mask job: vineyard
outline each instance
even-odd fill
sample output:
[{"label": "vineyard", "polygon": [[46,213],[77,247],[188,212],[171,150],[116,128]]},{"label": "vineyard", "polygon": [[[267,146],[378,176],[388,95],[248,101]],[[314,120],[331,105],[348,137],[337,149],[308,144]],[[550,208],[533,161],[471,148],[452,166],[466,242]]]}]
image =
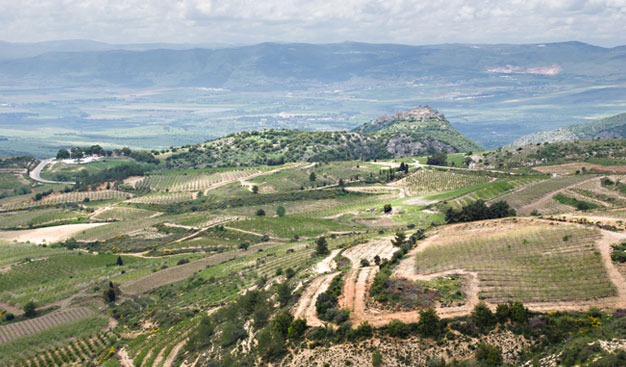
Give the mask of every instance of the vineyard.
[{"label": "vineyard", "polygon": [[147,190],[163,192],[197,191],[209,189],[223,183],[233,182],[260,173],[255,169],[247,169],[245,170],[231,171],[209,174],[190,174],[186,173],[180,174],[153,175],[145,177],[144,179],[135,184],[138,190]]},{"label": "vineyard", "polygon": [[505,231],[497,229],[467,236],[459,235],[460,239],[450,241],[444,245],[431,246],[418,253],[415,259],[417,274],[427,274],[444,272],[459,269],[478,273],[480,281],[480,298],[495,302],[503,302],[512,300],[529,301],[538,301],[586,299],[612,296],[616,293],[615,286],[609,281],[600,255],[593,246],[599,235],[595,230],[565,226],[550,227],[539,225]]},{"label": "vineyard", "polygon": [[45,197],[43,199],[36,201],[21,202],[7,203],[1,206],[0,210],[17,210],[41,206],[53,205],[76,202],[82,202],[87,200],[91,201],[114,200],[121,200],[129,198],[131,195],[125,192],[113,190],[103,190],[101,191],[75,192],[55,194]]},{"label": "vineyard", "polygon": [[480,200],[486,201],[493,200],[498,200],[500,195],[511,190],[520,188],[526,185],[530,185],[546,178],[543,176],[529,176],[525,177],[501,179],[491,183],[468,194],[464,195],[448,204],[456,209],[475,201]]},{"label": "vineyard", "polygon": [[416,172],[403,180],[399,181],[407,190],[412,195],[439,192],[459,189],[464,187],[477,185],[487,183],[491,181],[490,177],[482,175],[461,173],[460,171],[454,171],[450,170],[444,171],[436,169],[420,169]]},{"label": "vineyard", "polygon": [[124,201],[127,203],[143,204],[148,205],[152,204],[159,205],[164,205],[177,203],[181,202],[194,200],[197,196],[197,192],[175,192],[177,193],[161,194],[151,194],[144,196],[134,198]]},{"label": "vineyard", "polygon": [[543,197],[559,190],[589,179],[589,176],[575,175],[553,178],[528,185],[520,190],[508,193],[497,198],[500,200],[505,200],[514,208],[518,210]]},{"label": "vineyard", "polygon": [[46,209],[14,212],[8,213],[0,213],[0,228],[4,229],[23,228],[28,228],[32,226],[46,225],[59,222],[63,222],[82,218],[84,214],[78,211],[67,211],[60,209],[50,209]]},{"label": "vineyard", "polygon": [[91,216],[91,219],[97,220],[108,221],[113,221],[111,220],[119,221],[128,220],[138,218],[143,218],[152,216],[159,213],[153,211],[129,207],[119,206],[109,207],[102,210]]},{"label": "vineyard", "polygon": [[91,309],[84,307],[80,307],[78,308],[71,308],[47,314],[43,316],[28,320],[0,326],[0,344],[9,342],[15,339],[19,338],[43,331],[51,327],[83,318],[86,318],[94,313]]},{"label": "vineyard", "polygon": [[342,224],[332,220],[292,216],[286,216],[284,217],[260,217],[248,220],[238,221],[230,224],[233,228],[245,231],[249,231],[263,235],[264,234],[277,238],[290,239],[297,235],[301,237],[314,237],[329,232],[358,230],[358,228]]},{"label": "vineyard", "polygon": [[73,338],[60,345],[37,351],[36,356],[27,359],[23,357],[16,362],[15,367],[56,367],[71,366],[85,363],[90,360],[103,355],[109,355],[110,345],[119,339],[119,335],[112,331],[100,332],[80,338]]}]

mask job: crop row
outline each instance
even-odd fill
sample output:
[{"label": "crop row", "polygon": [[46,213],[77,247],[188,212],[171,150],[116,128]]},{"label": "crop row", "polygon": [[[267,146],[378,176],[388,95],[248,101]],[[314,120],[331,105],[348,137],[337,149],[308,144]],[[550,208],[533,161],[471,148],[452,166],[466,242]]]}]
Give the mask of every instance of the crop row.
[{"label": "crop row", "polygon": [[464,187],[487,183],[492,179],[486,176],[459,173],[451,171],[444,171],[433,169],[420,169],[405,179],[404,184],[411,195],[446,191],[458,189]]},{"label": "crop row", "polygon": [[599,254],[595,251],[594,242],[598,237],[598,233],[590,229],[578,228],[547,228],[543,227],[528,231],[512,231],[508,233],[464,239],[442,246],[429,247],[417,255],[416,264],[418,273],[433,273],[458,269],[477,272],[481,281],[481,296],[485,298],[533,301],[544,299],[575,299],[608,296],[614,294],[614,287],[608,279]]},{"label": "crop row", "polygon": [[75,202],[81,202],[87,199],[90,201],[113,200],[120,200],[129,198],[131,195],[122,191],[110,190],[103,190],[101,191],[73,192],[54,194],[37,201],[27,201],[7,203],[0,207],[1,210],[18,210],[41,206],[52,205]]},{"label": "crop row", "polygon": [[197,196],[197,192],[175,192],[177,193],[163,194],[152,194],[144,196],[133,198],[126,201],[128,203],[144,204],[148,205],[152,204],[163,205],[176,203],[181,202],[194,200]]},{"label": "crop row", "polygon": [[90,316],[93,312],[91,309],[84,307],[73,308],[47,314],[37,318],[5,325],[0,327],[0,343],[5,343],[21,337],[42,331],[53,326]]},{"label": "crop row", "polygon": [[149,189],[155,191],[171,191],[175,192],[182,191],[195,191],[207,189],[219,183],[232,181],[251,176],[259,171],[252,169],[247,170],[232,171],[210,174],[194,174],[156,175],[148,176],[136,184],[137,189]]}]

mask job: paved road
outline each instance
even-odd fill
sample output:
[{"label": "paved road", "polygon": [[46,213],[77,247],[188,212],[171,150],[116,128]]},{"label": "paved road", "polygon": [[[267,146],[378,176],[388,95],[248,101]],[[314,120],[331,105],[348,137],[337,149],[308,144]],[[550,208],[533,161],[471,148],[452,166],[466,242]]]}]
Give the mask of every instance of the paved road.
[{"label": "paved road", "polygon": [[57,184],[68,184],[73,186],[74,182],[67,182],[55,181],[43,179],[39,176],[43,168],[47,165],[54,161],[54,159],[45,159],[40,162],[29,174],[30,178],[34,180],[42,183]]}]

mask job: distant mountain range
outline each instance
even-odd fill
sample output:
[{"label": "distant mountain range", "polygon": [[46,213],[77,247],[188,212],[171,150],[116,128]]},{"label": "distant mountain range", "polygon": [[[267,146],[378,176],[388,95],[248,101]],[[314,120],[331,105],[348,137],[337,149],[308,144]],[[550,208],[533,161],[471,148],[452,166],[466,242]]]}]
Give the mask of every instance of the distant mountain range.
[{"label": "distant mountain range", "polygon": [[147,44],[143,45],[112,45],[89,41],[61,41],[36,44],[0,43],[0,82],[6,85],[116,85],[132,87],[159,86],[192,86],[266,89],[315,86],[321,83],[340,82],[361,78],[392,81],[425,77],[467,78],[477,74],[530,74],[557,75],[561,74],[589,77],[623,75],[626,62],[626,47],[604,48],[578,42],[516,45],[484,45],[450,44],[419,46],[388,44],[370,44],[349,42],[336,44],[288,44],[266,43],[249,46],[208,48],[204,45]]},{"label": "distant mountain range", "polygon": [[301,161],[320,162],[361,159],[368,160],[406,157],[444,151],[451,153],[481,150],[480,146],[454,129],[442,114],[427,106],[421,106],[405,112],[399,112],[391,116],[382,116],[355,129],[351,132],[339,131],[278,130],[274,129],[236,133],[200,144],[189,147],[185,150],[173,154],[165,160],[168,167],[186,168],[223,165],[227,166],[270,165]]},{"label": "distant mountain range", "polygon": [[626,138],[626,113],[622,113],[614,116],[593,121],[588,123],[572,125],[567,127],[551,130],[538,132],[524,136],[516,140],[512,145],[515,146],[547,142],[563,142],[567,141],[591,139],[601,138],[605,139],[612,138]]}]

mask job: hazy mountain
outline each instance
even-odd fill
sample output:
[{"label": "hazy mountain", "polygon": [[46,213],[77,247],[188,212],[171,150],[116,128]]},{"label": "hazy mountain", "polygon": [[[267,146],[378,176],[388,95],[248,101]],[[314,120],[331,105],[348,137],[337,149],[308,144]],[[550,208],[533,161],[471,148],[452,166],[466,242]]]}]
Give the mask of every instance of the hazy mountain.
[{"label": "hazy mountain", "polygon": [[[0,61],[0,81],[6,83],[36,85],[86,85],[105,84],[131,86],[184,86],[282,88],[286,85],[307,87],[323,83],[346,81],[355,78],[383,80],[413,79],[423,77],[467,78],[478,75],[495,74],[564,75],[583,77],[614,76],[623,79],[626,62],[626,47],[604,48],[577,42],[517,45],[479,45],[451,44],[424,46],[352,43],[330,44],[285,44],[267,43],[249,46],[215,49],[198,48],[190,49],[175,49],[170,45],[161,45],[169,49],[152,49],[160,45],[115,46],[89,41],[72,41],[68,42],[1,46],[4,61]],[[14,58],[20,54],[38,54],[31,57]],[[54,51],[39,54],[44,48]]]},{"label": "hazy mountain", "polygon": [[163,43],[118,44],[112,44],[89,40],[56,40],[31,43],[16,43],[0,41],[0,60],[16,59],[32,57],[53,52],[72,52],[72,53],[85,52],[121,50],[134,51],[142,51],[158,49],[183,50],[198,48],[207,48],[209,49],[234,46],[229,44],[217,43],[189,44]]},{"label": "hazy mountain", "polygon": [[588,139],[605,138],[626,138],[626,113],[621,114],[583,124],[577,124],[562,128],[534,133],[516,140],[512,145],[517,146],[546,142],[559,142]]}]

